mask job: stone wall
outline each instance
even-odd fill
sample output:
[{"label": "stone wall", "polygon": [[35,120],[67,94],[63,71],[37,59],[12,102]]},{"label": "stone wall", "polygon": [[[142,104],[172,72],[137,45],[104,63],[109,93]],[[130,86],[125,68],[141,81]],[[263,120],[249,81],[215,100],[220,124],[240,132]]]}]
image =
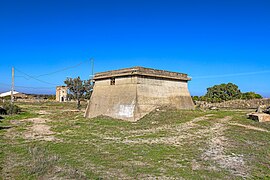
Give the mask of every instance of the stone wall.
[{"label": "stone wall", "polygon": [[219,103],[208,103],[204,101],[196,101],[195,103],[197,107],[205,108],[209,108],[214,107],[220,108],[237,109],[255,109],[259,107],[257,106],[261,106],[265,107],[265,108],[270,106],[270,99],[253,99],[249,100],[235,100],[227,101]]}]

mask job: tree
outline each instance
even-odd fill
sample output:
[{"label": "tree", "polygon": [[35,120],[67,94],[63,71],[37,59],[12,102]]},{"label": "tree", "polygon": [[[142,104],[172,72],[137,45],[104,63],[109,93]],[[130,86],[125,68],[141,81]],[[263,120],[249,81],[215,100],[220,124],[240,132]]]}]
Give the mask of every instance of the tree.
[{"label": "tree", "polygon": [[223,84],[212,86],[214,87],[207,88],[207,92],[205,96],[206,97],[208,101],[215,102],[228,101],[226,100],[240,99],[242,94],[240,90],[239,91],[238,86],[232,83],[227,83],[229,84]]},{"label": "tree", "polygon": [[77,100],[77,108],[80,109],[80,103],[81,99],[85,94],[90,92],[93,86],[92,85],[91,80],[81,80],[80,77],[76,77],[78,78],[67,78],[64,82],[67,86],[69,90],[70,94],[73,99]]}]

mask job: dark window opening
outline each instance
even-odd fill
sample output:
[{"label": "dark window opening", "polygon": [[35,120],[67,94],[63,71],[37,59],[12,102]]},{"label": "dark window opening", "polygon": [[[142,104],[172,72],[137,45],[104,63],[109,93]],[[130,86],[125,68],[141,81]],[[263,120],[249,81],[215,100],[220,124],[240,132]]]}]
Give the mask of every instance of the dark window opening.
[{"label": "dark window opening", "polygon": [[110,86],[111,85],[115,85],[115,78],[111,78]]}]

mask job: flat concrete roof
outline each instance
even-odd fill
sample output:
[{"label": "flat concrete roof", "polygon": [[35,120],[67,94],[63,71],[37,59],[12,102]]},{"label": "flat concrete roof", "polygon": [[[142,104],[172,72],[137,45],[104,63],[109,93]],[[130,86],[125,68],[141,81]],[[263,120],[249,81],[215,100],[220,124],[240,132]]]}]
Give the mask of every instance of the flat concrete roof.
[{"label": "flat concrete roof", "polygon": [[191,79],[188,75],[183,73],[173,72],[163,70],[159,70],[150,68],[141,67],[137,66],[137,67],[128,68],[110,71],[103,72],[99,73],[96,73],[94,77],[94,80],[99,80],[117,77],[136,76],[143,76],[159,78],[164,79],[180,80],[185,81],[190,81]]}]

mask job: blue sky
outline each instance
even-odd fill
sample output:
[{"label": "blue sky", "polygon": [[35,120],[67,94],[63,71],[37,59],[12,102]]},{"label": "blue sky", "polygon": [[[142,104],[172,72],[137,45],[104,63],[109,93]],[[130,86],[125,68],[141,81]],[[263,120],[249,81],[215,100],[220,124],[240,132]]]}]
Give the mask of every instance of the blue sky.
[{"label": "blue sky", "polygon": [[[269,81],[270,69],[270,0],[226,0],[214,1],[191,0],[187,1],[175,0],[128,0],[124,1],[116,0],[43,0],[0,0],[0,91],[10,90],[11,78],[11,67],[15,66],[15,82],[16,90],[29,93],[55,93],[55,84],[63,84],[63,80],[67,77],[74,77],[79,76],[84,79],[88,79],[91,72],[91,64],[89,60],[92,56],[95,60],[95,72],[135,66],[144,66],[154,68],[186,73],[194,78],[189,84],[189,88],[192,95],[203,95],[208,87],[216,84],[232,82],[238,85],[242,91],[254,91],[270,98],[270,85]],[[36,77],[36,76],[57,71],[61,69],[79,64],[81,62],[85,62],[75,68],[45,76]],[[28,78],[24,73],[37,78]]]}]

